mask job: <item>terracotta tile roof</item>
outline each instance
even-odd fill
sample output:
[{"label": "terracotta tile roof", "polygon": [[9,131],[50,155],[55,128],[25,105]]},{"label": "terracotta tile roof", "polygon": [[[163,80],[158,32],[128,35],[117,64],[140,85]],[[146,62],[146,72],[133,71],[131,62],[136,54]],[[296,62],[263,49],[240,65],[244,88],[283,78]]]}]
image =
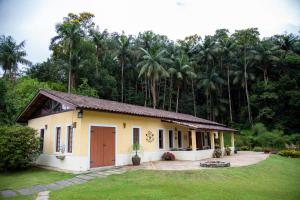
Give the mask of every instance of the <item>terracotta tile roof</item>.
[{"label": "terracotta tile roof", "polygon": [[191,122],[207,124],[212,124],[221,126],[225,126],[216,122],[215,122],[200,118],[187,114],[178,113],[157,109],[129,104],[108,100],[100,99],[84,96],[72,94],[68,94],[68,93],[50,90],[41,90],[63,100],[72,104],[77,108],[97,110],[111,112],[121,113],[133,115],[152,117],[166,119],[177,120]]},{"label": "terracotta tile roof", "polygon": [[163,121],[171,123],[174,123],[180,125],[185,126],[196,129],[208,130],[223,131],[227,131],[236,132],[239,130],[237,130],[223,126],[219,126],[206,124],[194,123],[190,122],[186,122],[171,120],[163,120]]}]

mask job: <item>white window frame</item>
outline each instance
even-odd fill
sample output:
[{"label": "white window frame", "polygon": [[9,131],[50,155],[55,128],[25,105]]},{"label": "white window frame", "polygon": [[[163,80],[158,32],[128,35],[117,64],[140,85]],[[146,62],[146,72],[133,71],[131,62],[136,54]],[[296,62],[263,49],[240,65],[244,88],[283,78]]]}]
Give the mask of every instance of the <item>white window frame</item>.
[{"label": "white window frame", "polygon": [[[158,144],[157,142],[158,146],[158,149],[161,150],[165,150],[166,148],[166,133],[165,129],[161,128],[158,128],[157,132],[158,134],[158,138],[157,136],[158,140],[157,138]],[[163,132],[163,148],[160,148],[159,143],[159,131],[162,130]]]},{"label": "white window frame", "polygon": [[133,146],[134,142],[133,144],[133,138],[134,130],[133,132],[134,128],[140,129],[139,130],[139,145],[142,145],[141,141],[143,140],[141,138],[142,134],[142,130],[140,126],[132,126],[131,133],[131,143]]},{"label": "white window frame", "polygon": [[[74,148],[74,133],[75,129],[73,128],[72,124],[68,124],[67,126],[66,124],[65,137],[65,154],[73,154]],[[69,140],[68,135],[68,127],[70,126],[72,130],[72,152],[68,152],[68,138]]]},{"label": "white window frame", "polygon": [[[174,137],[175,137],[174,133],[174,129],[168,129],[168,147],[169,149],[174,148],[175,148],[175,147],[174,140],[175,142]],[[170,138],[169,140],[170,136],[169,132],[170,132],[171,130],[173,134],[172,135],[172,141],[173,147],[170,147]]]},{"label": "white window frame", "polygon": [[56,146],[57,140],[56,142],[57,135],[57,131],[56,133],[57,128],[60,128],[60,148],[62,145],[62,139],[61,141],[62,137],[62,126],[61,125],[57,125],[55,126],[54,127],[54,131],[52,132],[54,132],[53,136],[54,134],[54,139],[53,150],[54,154],[60,153],[60,150],[58,153],[56,150]]}]

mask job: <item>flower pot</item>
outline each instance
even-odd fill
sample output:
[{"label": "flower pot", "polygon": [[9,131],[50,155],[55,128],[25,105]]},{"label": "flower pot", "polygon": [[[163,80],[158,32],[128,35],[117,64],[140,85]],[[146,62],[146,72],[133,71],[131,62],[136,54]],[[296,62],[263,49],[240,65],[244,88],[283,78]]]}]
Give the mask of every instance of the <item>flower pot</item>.
[{"label": "flower pot", "polygon": [[135,166],[140,165],[141,158],[137,155],[136,155],[132,157],[132,164]]},{"label": "flower pot", "polygon": [[56,155],[56,158],[62,160],[66,159],[65,158],[65,155]]}]

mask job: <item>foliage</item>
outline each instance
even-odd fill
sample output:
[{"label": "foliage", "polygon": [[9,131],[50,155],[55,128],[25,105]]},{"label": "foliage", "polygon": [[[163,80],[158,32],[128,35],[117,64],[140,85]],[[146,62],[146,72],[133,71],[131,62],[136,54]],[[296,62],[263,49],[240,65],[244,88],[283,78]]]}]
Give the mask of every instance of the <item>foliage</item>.
[{"label": "foliage", "polygon": [[263,152],[263,148],[258,146],[255,146],[253,149],[253,151],[258,152]]},{"label": "foliage", "polygon": [[35,160],[39,154],[39,139],[36,137],[37,133],[36,131],[28,127],[18,126],[0,126],[0,158],[1,156],[0,169],[2,171],[11,170],[15,170],[29,167]]},{"label": "foliage", "polygon": [[285,157],[300,158],[300,151],[292,150],[280,150],[278,154]]},{"label": "foliage", "polygon": [[170,152],[165,152],[162,156],[162,160],[169,161],[174,161],[175,159],[175,155]]},{"label": "foliage", "polygon": [[78,90],[77,88],[76,93],[84,96],[97,97],[98,97],[97,92],[97,91],[88,84],[88,80],[84,78],[82,80],[82,84],[78,86]]},{"label": "foliage", "polygon": [[241,146],[240,149],[242,151],[248,151],[249,149],[249,147],[247,146]]},{"label": "foliage", "polygon": [[134,152],[135,150],[135,154],[136,156],[139,154],[137,154],[141,147],[139,143],[134,143],[132,146]]}]

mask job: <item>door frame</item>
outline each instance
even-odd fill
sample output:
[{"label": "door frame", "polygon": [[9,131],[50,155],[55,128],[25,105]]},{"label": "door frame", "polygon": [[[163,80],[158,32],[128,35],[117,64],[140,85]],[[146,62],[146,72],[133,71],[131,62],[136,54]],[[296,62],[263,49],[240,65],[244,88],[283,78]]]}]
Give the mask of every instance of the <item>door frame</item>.
[{"label": "door frame", "polygon": [[113,166],[117,166],[117,151],[118,147],[117,149],[118,144],[117,146],[118,142],[117,144],[118,138],[118,129],[116,125],[108,124],[89,124],[88,139],[88,165],[86,165],[90,168],[88,169],[91,169],[90,162],[90,153],[91,149],[90,151],[91,137],[91,127],[106,127],[115,128],[115,165]]}]

